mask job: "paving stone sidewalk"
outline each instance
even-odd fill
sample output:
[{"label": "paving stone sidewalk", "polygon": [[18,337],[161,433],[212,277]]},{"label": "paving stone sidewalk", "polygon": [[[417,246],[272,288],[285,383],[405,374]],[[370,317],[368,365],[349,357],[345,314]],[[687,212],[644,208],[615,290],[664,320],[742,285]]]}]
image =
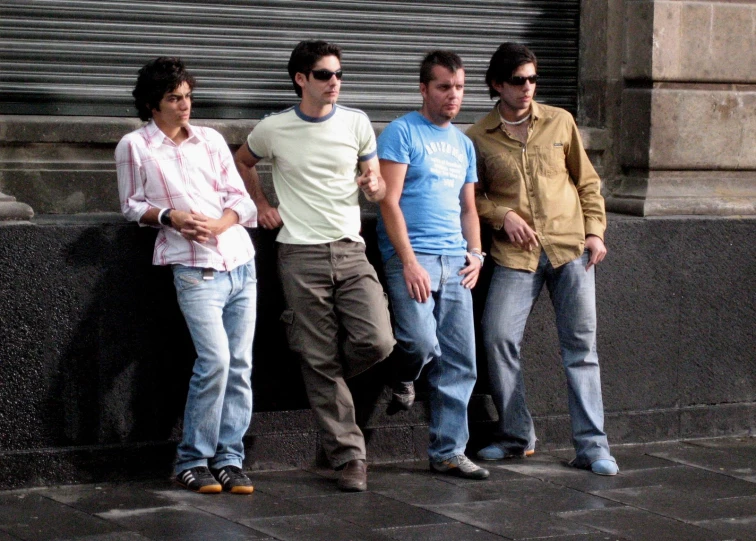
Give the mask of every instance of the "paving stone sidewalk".
[{"label": "paving stone sidewalk", "polygon": [[368,493],[344,494],[336,490],[334,473],[323,470],[301,470],[254,472],[255,493],[250,496],[194,494],[164,480],[108,484],[63,486],[0,492],[0,541],[29,540],[137,541],[142,540],[312,540],[489,541],[505,539],[544,539],[550,541],[587,541],[610,540],[675,541],[756,540],[756,437],[715,439],[632,446],[612,447],[622,472],[616,477],[602,477],[568,467],[569,451],[538,452],[531,458],[488,463],[492,477],[486,481],[466,481],[431,473],[423,461],[370,465]]}]

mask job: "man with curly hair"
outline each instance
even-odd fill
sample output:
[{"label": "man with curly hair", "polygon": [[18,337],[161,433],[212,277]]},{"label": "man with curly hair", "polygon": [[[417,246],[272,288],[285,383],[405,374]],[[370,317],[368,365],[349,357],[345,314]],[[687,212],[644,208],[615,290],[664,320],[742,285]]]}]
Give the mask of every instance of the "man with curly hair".
[{"label": "man with curly hair", "polygon": [[186,402],[182,440],[178,446],[175,470],[177,483],[196,492],[250,494],[254,487],[241,469],[244,457],[243,437],[248,428],[252,413],[252,347],[256,318],[256,275],[253,244],[244,226],[256,227],[257,211],[236,170],[231,153],[222,136],[213,129],[192,126],[189,122],[195,81],[180,59],[160,57],[148,63],[140,70],[133,94],[139,115],[147,124],[123,137],[115,151],[121,209],[126,218],[144,226],[159,227],[154,250],[153,265],[171,265],[179,304],[192,337],[197,354]]}]

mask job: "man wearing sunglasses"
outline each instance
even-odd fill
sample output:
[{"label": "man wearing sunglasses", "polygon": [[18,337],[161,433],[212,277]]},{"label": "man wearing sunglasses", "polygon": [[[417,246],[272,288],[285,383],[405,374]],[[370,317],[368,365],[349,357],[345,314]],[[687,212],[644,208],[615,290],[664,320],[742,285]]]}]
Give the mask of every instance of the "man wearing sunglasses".
[{"label": "man wearing sunglasses", "polygon": [[433,51],[426,56],[420,67],[420,90],[423,100],[421,109],[403,116],[389,124],[379,138],[378,147],[381,169],[387,184],[387,194],[381,205],[381,216],[378,223],[378,236],[394,318],[398,366],[394,388],[394,403],[405,409],[411,407],[414,396],[413,383],[427,364],[430,412],[428,453],[431,471],[476,480],[487,479],[489,472],[470,461],[465,454],[469,436],[467,408],[476,379],[475,344],[471,289],[475,286],[483,261],[474,187],[477,181],[474,150],[471,141],[450,122],[459,114],[464,91],[465,73],[460,57],[448,51]]},{"label": "man wearing sunglasses", "polygon": [[[323,432],[322,445],[333,467],[342,471],[337,485],[344,491],[365,491],[367,486],[365,439],[356,422],[354,402],[346,381],[387,357],[394,345],[386,299],[374,269],[366,259],[364,242],[360,234],[361,224],[358,197],[360,189],[369,201],[379,201],[385,196],[385,184],[380,175],[374,131],[367,116],[361,111],[336,105],[342,76],[340,47],[323,41],[302,41],[292,52],[288,69],[295,91],[301,99],[298,105],[262,119],[236,154],[236,164],[258,209],[260,225],[267,229],[282,228],[277,236],[279,271],[287,307],[281,318],[287,329],[289,347],[299,358],[308,397]],[[272,160],[273,182],[279,205],[273,208],[261,189],[255,165],[263,158]]]},{"label": "man wearing sunglasses", "polygon": [[564,368],[567,380],[575,457],[571,464],[604,476],[618,473],[603,427],[604,416],[596,342],[595,266],[603,260],[607,251],[603,241],[606,219],[599,178],[585,153],[575,121],[567,111],[533,101],[537,80],[537,59],[529,49],[516,43],[503,43],[493,55],[485,78],[492,98],[499,98],[494,110],[468,130],[477,152],[479,182],[476,199],[479,215],[492,232],[491,256],[496,263],[482,322],[493,399],[500,416],[494,443],[479,451],[478,458],[490,460],[533,455],[536,439],[532,418],[525,403],[525,390],[521,368],[520,345],[530,311],[545,282],[554,306]]}]

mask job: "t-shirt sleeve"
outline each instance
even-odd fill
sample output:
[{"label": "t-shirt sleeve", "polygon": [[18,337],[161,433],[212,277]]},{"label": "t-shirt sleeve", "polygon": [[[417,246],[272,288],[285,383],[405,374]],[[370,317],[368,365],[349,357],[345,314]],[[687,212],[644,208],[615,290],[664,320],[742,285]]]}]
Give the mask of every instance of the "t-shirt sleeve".
[{"label": "t-shirt sleeve", "polygon": [[466,174],[465,183],[477,183],[478,181],[476,159],[476,154],[474,146],[470,138],[464,135],[463,135],[467,156],[468,162]]},{"label": "t-shirt sleeve", "polygon": [[358,134],[359,146],[358,157],[359,161],[366,161],[376,156],[376,142],[375,133],[368,117],[364,114],[358,114]]},{"label": "t-shirt sleeve", "polygon": [[406,164],[410,164],[410,150],[406,127],[404,123],[397,121],[393,121],[385,128],[379,137],[377,142],[378,148],[378,157],[381,159]]},{"label": "t-shirt sleeve", "polygon": [[269,123],[262,119],[250,133],[247,138],[247,144],[250,151],[257,159],[272,158],[270,149],[271,141],[270,143]]}]

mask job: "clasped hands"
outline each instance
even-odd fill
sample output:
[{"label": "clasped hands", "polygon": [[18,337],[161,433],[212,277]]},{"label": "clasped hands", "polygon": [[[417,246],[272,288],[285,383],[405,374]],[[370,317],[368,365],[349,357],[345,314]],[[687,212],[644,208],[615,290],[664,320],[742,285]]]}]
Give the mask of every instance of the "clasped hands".
[{"label": "clasped hands", "polygon": [[176,230],[186,239],[190,241],[195,241],[199,243],[205,243],[211,238],[216,237],[229,228],[223,220],[211,218],[196,212],[189,212],[177,210],[172,210],[170,215],[172,227]]}]

